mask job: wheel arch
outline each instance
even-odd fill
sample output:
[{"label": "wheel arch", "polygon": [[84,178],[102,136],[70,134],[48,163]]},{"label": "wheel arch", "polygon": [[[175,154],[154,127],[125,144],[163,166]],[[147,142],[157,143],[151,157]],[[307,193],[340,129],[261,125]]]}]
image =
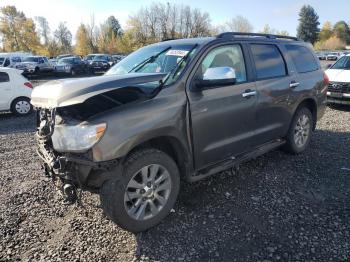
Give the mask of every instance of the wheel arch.
[{"label": "wheel arch", "polygon": [[15,101],[21,98],[24,98],[29,100],[30,103],[31,98],[24,95],[20,95],[22,96],[17,96],[13,98],[10,104],[11,109],[12,107],[13,106]]},{"label": "wheel arch", "polygon": [[23,98],[27,99],[32,107],[33,107],[30,102],[31,98],[26,96],[21,95],[23,96],[18,96],[12,99],[11,103],[10,104],[10,109],[12,113],[14,113],[16,112],[13,112],[14,102],[15,104],[16,100]]},{"label": "wheel arch", "polygon": [[293,116],[294,116],[299,109],[303,107],[305,107],[309,109],[312,115],[313,119],[313,130],[315,130],[317,122],[317,105],[316,101],[312,98],[304,98],[299,104],[294,111]]},{"label": "wheel arch", "polygon": [[136,145],[125,155],[124,160],[132,153],[137,150],[144,148],[154,148],[160,150],[168,155],[174,160],[178,167],[181,175],[184,179],[189,173],[190,160],[189,153],[179,140],[179,139],[173,136],[158,136],[142,142]]}]

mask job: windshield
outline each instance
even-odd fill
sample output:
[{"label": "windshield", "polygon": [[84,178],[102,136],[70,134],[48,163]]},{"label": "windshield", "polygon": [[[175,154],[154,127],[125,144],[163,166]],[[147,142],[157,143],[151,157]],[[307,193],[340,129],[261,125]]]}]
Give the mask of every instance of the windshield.
[{"label": "windshield", "polygon": [[87,55],[85,58],[85,60],[93,60],[95,56],[96,55]]},{"label": "windshield", "polygon": [[350,56],[344,56],[340,58],[331,68],[332,69],[337,69],[350,70]]},{"label": "windshield", "polygon": [[39,60],[39,58],[37,57],[25,57],[23,60],[23,62],[38,62]]},{"label": "windshield", "polygon": [[58,64],[69,64],[73,63],[73,58],[61,58],[58,62]]},{"label": "windshield", "polygon": [[[161,44],[162,45],[153,45],[142,48],[132,53],[123,59],[117,64],[112,67],[109,71],[107,71],[106,75],[121,75],[134,72],[141,73],[168,73],[177,66],[178,62],[195,46],[193,45],[175,45],[173,46]],[[157,56],[156,58],[151,60],[147,63],[142,66],[142,63],[152,56]],[[192,57],[196,49],[194,49],[189,57]],[[179,75],[180,71],[176,73]]]},{"label": "windshield", "polygon": [[108,60],[107,56],[103,55],[98,55],[94,56],[93,60]]}]

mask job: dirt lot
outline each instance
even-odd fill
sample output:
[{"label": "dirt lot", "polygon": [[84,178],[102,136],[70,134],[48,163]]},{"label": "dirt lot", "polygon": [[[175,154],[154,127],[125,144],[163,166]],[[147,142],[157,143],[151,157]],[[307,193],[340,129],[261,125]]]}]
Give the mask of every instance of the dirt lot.
[{"label": "dirt lot", "polygon": [[0,261],[142,261],[338,261],[350,261],[350,109],[340,107],[340,110],[328,109],[314,134],[310,148],[302,155],[292,156],[277,150],[255,160],[242,165],[239,172],[233,173],[228,171],[201,182],[191,185],[183,184],[175,212],[171,213],[161,225],[141,234],[136,235],[123,230],[105,218],[99,207],[98,196],[84,193],[82,207],[62,205],[52,186],[42,174],[36,154],[33,137],[34,131],[34,116],[20,118],[7,114],[0,114]]}]

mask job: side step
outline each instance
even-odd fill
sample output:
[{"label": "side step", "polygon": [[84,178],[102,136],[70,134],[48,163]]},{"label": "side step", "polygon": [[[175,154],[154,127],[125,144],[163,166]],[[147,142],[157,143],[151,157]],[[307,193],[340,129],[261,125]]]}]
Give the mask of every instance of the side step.
[{"label": "side step", "polygon": [[188,178],[189,182],[195,182],[203,179],[215,174],[231,168],[243,162],[253,159],[285,144],[285,140],[279,139],[278,140],[271,142],[265,144],[257,148],[253,151],[227,159],[198,171],[196,174]]}]

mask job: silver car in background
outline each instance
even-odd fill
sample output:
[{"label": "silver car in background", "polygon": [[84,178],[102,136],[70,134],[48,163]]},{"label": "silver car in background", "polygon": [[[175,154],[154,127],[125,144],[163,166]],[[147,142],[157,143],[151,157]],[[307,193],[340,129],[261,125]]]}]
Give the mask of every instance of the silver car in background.
[{"label": "silver car in background", "polygon": [[43,73],[51,72],[55,71],[53,66],[49,61],[47,57],[43,56],[28,56],[23,59],[22,62],[18,63],[15,68],[21,70],[26,74],[35,74],[37,75]]}]

